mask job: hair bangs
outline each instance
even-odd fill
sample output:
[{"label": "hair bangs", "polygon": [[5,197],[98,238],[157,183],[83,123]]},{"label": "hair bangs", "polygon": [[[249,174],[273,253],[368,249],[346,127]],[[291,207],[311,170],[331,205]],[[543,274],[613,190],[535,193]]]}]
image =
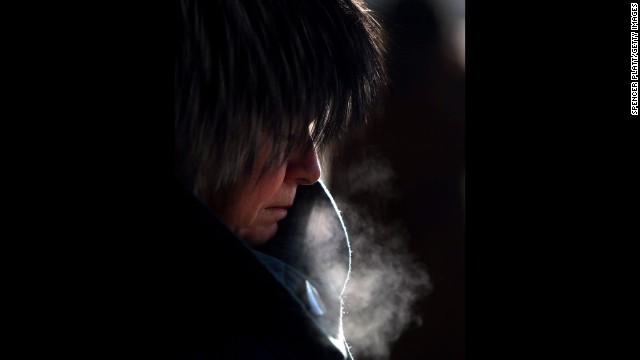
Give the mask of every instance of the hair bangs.
[{"label": "hair bangs", "polygon": [[[258,79],[266,82],[256,89],[265,89],[252,95],[261,97],[257,105],[264,109],[261,119],[273,128],[273,150],[287,152],[304,142],[311,123],[311,139],[318,150],[322,150],[348,129],[365,123],[378,113],[382,90],[386,82],[382,31],[370,12],[362,11],[361,4],[350,1],[331,2],[325,1],[280,1],[271,2],[279,16],[262,16],[265,22],[257,21],[252,24],[256,37],[260,40],[254,49],[260,60],[256,62]],[[264,12],[263,2],[248,2],[248,6],[254,6]]]}]

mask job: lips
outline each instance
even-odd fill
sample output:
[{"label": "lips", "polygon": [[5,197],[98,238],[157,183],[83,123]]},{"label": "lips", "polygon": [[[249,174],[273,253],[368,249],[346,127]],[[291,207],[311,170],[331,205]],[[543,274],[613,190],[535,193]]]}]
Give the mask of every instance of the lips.
[{"label": "lips", "polygon": [[265,209],[268,215],[267,219],[269,219],[269,221],[279,221],[283,219],[287,216],[289,207],[291,206],[272,206],[274,207],[269,207]]},{"label": "lips", "polygon": [[293,206],[289,205],[284,205],[286,206],[275,206],[269,207],[266,209],[275,209],[288,210]]}]

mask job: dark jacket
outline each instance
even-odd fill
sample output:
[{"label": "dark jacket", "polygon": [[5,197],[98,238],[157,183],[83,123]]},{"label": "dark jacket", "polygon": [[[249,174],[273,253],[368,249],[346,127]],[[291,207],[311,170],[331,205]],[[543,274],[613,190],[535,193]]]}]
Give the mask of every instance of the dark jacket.
[{"label": "dark jacket", "polygon": [[[321,182],[311,186],[301,186],[287,218],[280,222],[278,234],[266,245],[259,249],[250,249],[222,221],[197,199],[176,183],[176,223],[180,237],[171,269],[172,298],[176,299],[172,306],[176,311],[177,325],[174,333],[182,359],[340,359],[350,358],[342,332],[341,314],[342,306],[340,295],[345,279],[341,283],[333,283],[313,266],[304,263],[300,252],[305,248],[314,209],[331,207],[333,222],[341,222],[332,199]],[[349,269],[349,251],[346,233],[341,225],[340,230],[323,239],[338,245],[340,264],[345,275]]]}]

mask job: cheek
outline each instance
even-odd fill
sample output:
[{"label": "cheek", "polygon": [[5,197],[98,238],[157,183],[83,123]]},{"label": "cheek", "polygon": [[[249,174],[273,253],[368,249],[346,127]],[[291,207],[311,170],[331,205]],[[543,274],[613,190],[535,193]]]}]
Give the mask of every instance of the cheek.
[{"label": "cheek", "polygon": [[253,198],[254,203],[255,207],[261,210],[268,206],[273,205],[274,200],[277,200],[277,196],[282,186],[284,177],[280,173],[276,173],[273,177],[261,180],[263,182],[257,184],[255,194]]},{"label": "cheek", "polygon": [[286,165],[261,178],[255,176],[232,192],[229,201],[221,214],[224,221],[236,232],[241,233],[255,230],[264,224],[269,218],[269,214],[264,211],[266,207],[270,206],[279,201],[278,195],[283,185],[286,173]]},{"label": "cheek", "polygon": [[238,203],[234,207],[234,217],[236,220],[238,226],[245,227],[252,223],[258,215],[260,207],[260,195],[255,189],[245,192],[242,196],[238,198]]},{"label": "cheek", "polygon": [[251,186],[242,193],[239,200],[237,211],[237,217],[244,219],[243,226],[249,226],[260,214],[263,209],[271,204],[276,199],[284,180],[286,170],[278,170],[277,172],[253,182],[254,186]]}]

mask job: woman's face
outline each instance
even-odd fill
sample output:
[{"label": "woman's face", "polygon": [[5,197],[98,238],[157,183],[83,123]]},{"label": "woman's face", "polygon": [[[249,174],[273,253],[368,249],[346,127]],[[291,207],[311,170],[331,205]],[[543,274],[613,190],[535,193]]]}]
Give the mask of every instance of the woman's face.
[{"label": "woman's face", "polygon": [[278,229],[278,222],[286,217],[288,209],[292,206],[298,185],[309,185],[314,183],[320,178],[320,168],[316,152],[313,146],[308,146],[306,150],[302,148],[294,149],[283,165],[278,168],[270,169],[265,176],[260,177],[260,170],[265,161],[265,156],[261,154],[252,174],[248,180],[231,192],[226,206],[221,210],[219,214],[229,227],[237,234],[250,246],[255,247],[264,243],[275,235]]}]

